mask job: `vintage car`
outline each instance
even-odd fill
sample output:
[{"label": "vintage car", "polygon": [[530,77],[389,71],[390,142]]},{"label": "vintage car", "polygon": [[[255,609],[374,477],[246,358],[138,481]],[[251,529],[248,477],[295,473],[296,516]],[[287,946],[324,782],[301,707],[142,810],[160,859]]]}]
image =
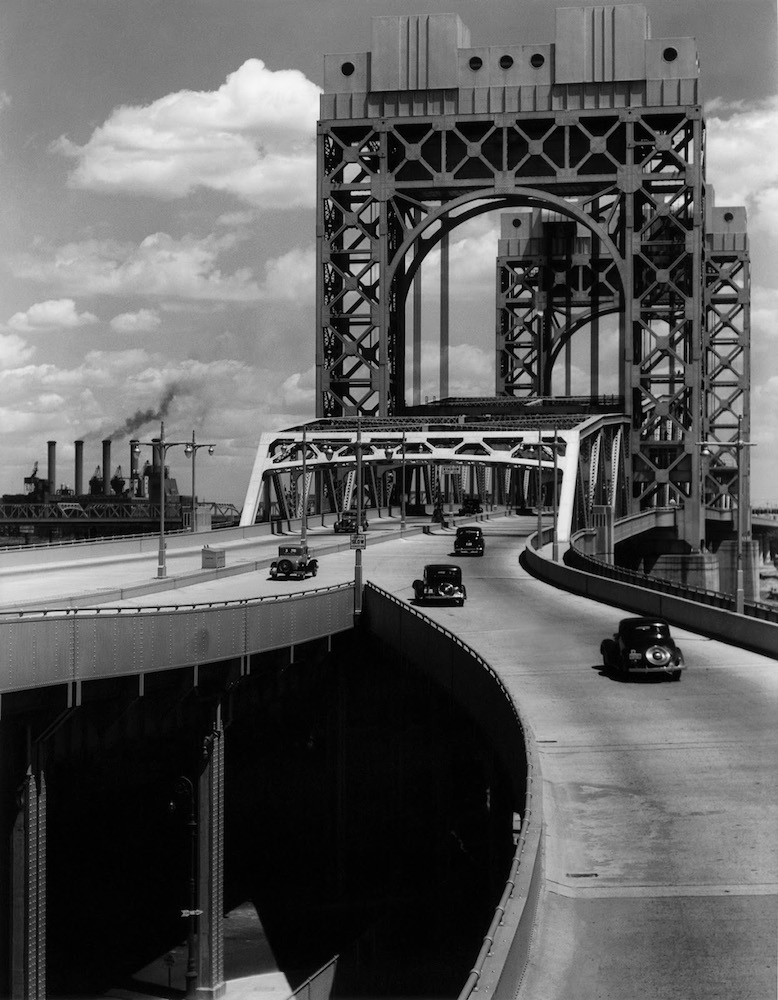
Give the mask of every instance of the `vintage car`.
[{"label": "vintage car", "polygon": [[481,528],[476,526],[463,526],[457,528],[454,543],[454,554],[467,554],[483,556],[485,547],[483,532]]},{"label": "vintage car", "polygon": [[645,617],[630,617],[620,621],[618,630],[611,639],[605,639],[600,645],[605,670],[626,674],[645,675],[664,675],[673,681],[679,681],[685,665],[682,653],[671,636],[669,624],[661,618]]},{"label": "vintage car", "polygon": [[279,544],[278,559],[271,562],[270,571],[270,577],[274,579],[281,577],[289,578],[294,577],[302,579],[309,575],[316,576],[318,569],[318,561],[313,556],[307,545],[303,543]]},{"label": "vintage car", "polygon": [[[334,531],[337,533],[348,533],[350,534],[358,532],[357,521],[357,512],[354,510],[346,510],[341,513],[340,518],[334,523]],[[362,530],[368,529],[368,520],[364,513],[362,515]]]},{"label": "vintage car", "polygon": [[416,602],[432,601],[441,602],[451,602],[463,606],[466,596],[466,589],[462,581],[462,572],[460,566],[452,564],[429,564],[424,567],[423,578],[413,581],[413,589]]},{"label": "vintage car", "polygon": [[482,513],[482,506],[478,498],[464,498],[461,507],[459,508],[458,515],[461,516],[477,515]]}]

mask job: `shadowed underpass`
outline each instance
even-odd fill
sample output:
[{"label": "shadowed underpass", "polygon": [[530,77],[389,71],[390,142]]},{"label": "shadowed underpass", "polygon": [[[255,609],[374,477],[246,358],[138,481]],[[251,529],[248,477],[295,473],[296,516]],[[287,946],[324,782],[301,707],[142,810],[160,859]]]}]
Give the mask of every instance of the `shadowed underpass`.
[{"label": "shadowed underpass", "polygon": [[[483,731],[431,679],[383,654],[369,638],[352,632],[336,639],[330,653],[319,643],[297,651],[292,663],[286,650],[261,656],[231,693],[225,717],[225,903],[227,912],[249,900],[255,905],[278,966],[293,988],[338,952],[337,995],[456,995],[464,982],[500,894],[513,855],[513,802],[509,783]],[[149,677],[144,697],[129,698],[121,682],[85,687],[83,707],[61,719],[46,742],[49,828],[48,917],[49,996],[88,996],[125,982],[140,990],[144,983],[131,974],[182,942],[189,879],[186,810],[177,799],[177,780],[196,769],[208,699],[208,677],[196,692],[186,688],[183,674],[174,671]]]}]

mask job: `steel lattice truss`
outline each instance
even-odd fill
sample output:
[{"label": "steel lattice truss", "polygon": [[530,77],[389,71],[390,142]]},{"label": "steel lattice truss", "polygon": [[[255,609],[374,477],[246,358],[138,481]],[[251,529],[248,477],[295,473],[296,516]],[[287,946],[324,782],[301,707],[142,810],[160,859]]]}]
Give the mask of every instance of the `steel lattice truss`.
[{"label": "steel lattice truss", "polygon": [[[736,356],[741,360],[735,396],[748,396],[742,361],[747,344],[725,307],[732,284],[731,264],[703,251],[703,126],[698,107],[672,109],[637,109],[547,116],[441,119],[321,123],[321,334],[319,348],[319,394],[321,415],[402,413],[404,396],[404,304],[414,271],[441,236],[467,218],[498,206],[549,207],[588,227],[592,235],[576,240],[560,279],[544,288],[544,266],[530,255],[512,263],[504,293],[506,314],[497,392],[512,395],[549,395],[552,367],[564,343],[596,313],[620,312],[622,337],[620,376],[631,426],[632,492],[636,508],[699,500],[699,441],[704,433],[703,359],[708,366],[705,401],[714,408],[708,418],[716,423],[719,407],[732,408],[731,394],[719,399]],[[703,354],[703,274],[706,270],[707,329]],[[747,308],[747,285],[740,281],[738,305],[741,318]]]},{"label": "steel lattice truss", "polygon": [[[750,263],[747,238],[744,233],[737,236],[708,236],[705,266],[705,299],[706,319],[704,335],[705,369],[705,422],[702,434],[712,458],[703,464],[703,499],[707,510],[720,512],[731,510],[734,497],[740,503],[740,491],[749,498],[749,449],[737,445],[748,437],[749,420],[750,352]],[[732,221],[732,211],[724,213],[724,222]]]},{"label": "steel lattice truss", "polygon": [[326,420],[262,436],[241,523],[253,524],[260,508],[283,520],[301,517],[303,494],[307,497],[308,514],[342,511],[352,505],[359,449],[367,507],[382,508],[397,500],[403,479],[408,492],[420,492],[428,505],[447,493],[449,486],[440,469],[457,467],[453,494],[457,502],[466,492],[507,506],[551,508],[555,481],[559,513],[559,540],[568,541],[572,532],[591,526],[594,506],[608,505],[617,517],[627,513],[626,424],[622,415],[588,417],[525,417],[492,424],[464,425],[457,418],[422,421],[411,419],[350,418]]}]

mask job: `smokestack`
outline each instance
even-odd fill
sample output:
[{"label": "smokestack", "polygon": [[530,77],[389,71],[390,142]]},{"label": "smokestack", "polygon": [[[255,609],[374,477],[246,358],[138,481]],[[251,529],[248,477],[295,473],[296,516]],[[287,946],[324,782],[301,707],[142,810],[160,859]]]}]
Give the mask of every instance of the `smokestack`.
[{"label": "smokestack", "polygon": [[131,480],[137,480],[139,473],[139,453],[136,453],[136,447],[140,444],[136,438],[129,441],[130,453],[130,476]]},{"label": "smokestack", "polygon": [[159,473],[160,465],[160,454],[161,450],[160,443],[160,438],[152,438],[152,468],[154,473]]},{"label": "smokestack", "polygon": [[111,456],[111,439],[104,439],[102,443],[102,466],[103,488],[103,495],[107,496],[111,493],[110,482],[111,474],[110,470]]},{"label": "smokestack", "polygon": [[78,497],[83,494],[83,456],[84,440],[77,440],[74,442],[75,448],[75,493]]},{"label": "smokestack", "polygon": [[48,491],[50,495],[56,493],[56,441],[48,441]]}]

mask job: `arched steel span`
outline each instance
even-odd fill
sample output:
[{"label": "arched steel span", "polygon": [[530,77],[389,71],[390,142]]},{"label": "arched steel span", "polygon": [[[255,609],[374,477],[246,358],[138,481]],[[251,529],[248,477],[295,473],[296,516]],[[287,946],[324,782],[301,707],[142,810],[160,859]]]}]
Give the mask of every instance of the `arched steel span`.
[{"label": "arched steel span", "polygon": [[[577,206],[564,198],[532,188],[511,187],[509,191],[502,192],[497,190],[490,194],[483,191],[472,191],[442,205],[428,214],[421,223],[409,231],[406,237],[397,249],[392,262],[387,269],[387,277],[390,282],[395,280],[399,268],[409,251],[417,246],[421,248],[420,252],[415,254],[408,268],[407,277],[410,282],[426,256],[446,233],[454,231],[459,225],[483,214],[515,207],[532,207],[552,209],[584,225],[600,240],[617,266],[622,285],[622,291],[626,287],[627,277],[625,262],[610,235],[585,212]],[[451,217],[459,208],[474,202],[487,202],[456,216],[450,226],[442,226],[430,237],[424,239],[424,232],[447,217]]]}]

